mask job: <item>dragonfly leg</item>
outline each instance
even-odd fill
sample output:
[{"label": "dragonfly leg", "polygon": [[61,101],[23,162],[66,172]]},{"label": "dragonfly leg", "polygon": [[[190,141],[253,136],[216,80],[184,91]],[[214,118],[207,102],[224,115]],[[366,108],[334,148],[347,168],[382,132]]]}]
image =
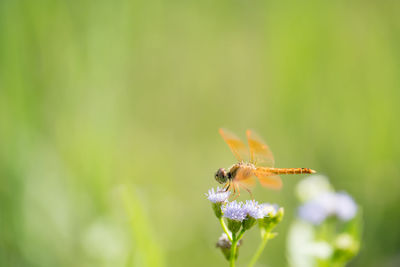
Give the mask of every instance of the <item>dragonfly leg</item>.
[{"label": "dragonfly leg", "polygon": [[231,184],[229,181],[224,187],[222,191],[227,192],[229,189],[231,185]]},{"label": "dragonfly leg", "polygon": [[[240,196],[240,193],[239,188],[234,184],[236,183],[232,183],[232,185],[234,193],[233,192],[232,196],[236,196],[232,199],[232,201],[236,199]],[[236,187],[238,191],[236,193]]]},{"label": "dragonfly leg", "polygon": [[247,191],[248,191],[252,199],[253,201],[254,199],[253,195],[250,189],[245,186],[242,185],[243,188]]}]

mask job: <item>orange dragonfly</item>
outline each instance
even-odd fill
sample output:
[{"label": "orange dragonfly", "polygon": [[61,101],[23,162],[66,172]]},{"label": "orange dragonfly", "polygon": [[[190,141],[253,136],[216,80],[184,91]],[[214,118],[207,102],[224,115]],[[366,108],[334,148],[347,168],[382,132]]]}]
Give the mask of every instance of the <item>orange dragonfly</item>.
[{"label": "orange dragonfly", "polygon": [[247,130],[246,133],[248,141],[248,149],[242,141],[234,134],[225,129],[219,129],[219,132],[232,151],[238,161],[228,169],[220,168],[215,175],[215,179],[221,184],[225,184],[223,190],[227,191],[231,188],[235,194],[240,195],[239,187],[243,187],[251,194],[250,188],[255,184],[255,178],[256,176],[262,186],[274,189],[280,189],[282,186],[282,179],[277,175],[290,174],[311,174],[317,172],[308,168],[274,168],[274,158],[272,153],[269,148],[261,138],[251,130]]}]

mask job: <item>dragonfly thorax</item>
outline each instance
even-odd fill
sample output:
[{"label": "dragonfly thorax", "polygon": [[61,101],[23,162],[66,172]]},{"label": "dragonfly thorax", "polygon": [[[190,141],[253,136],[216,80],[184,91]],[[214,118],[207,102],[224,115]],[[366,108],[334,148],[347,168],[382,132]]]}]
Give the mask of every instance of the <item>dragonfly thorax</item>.
[{"label": "dragonfly thorax", "polygon": [[228,174],[228,179],[232,180],[235,179],[236,175],[240,169],[241,173],[246,175],[247,176],[251,176],[252,171],[256,168],[255,167],[252,163],[246,163],[240,162],[236,164],[235,164],[231,167],[230,168]]},{"label": "dragonfly thorax", "polygon": [[215,176],[216,181],[220,183],[220,184],[224,184],[230,180],[234,180],[239,170],[246,172],[241,174],[243,174],[247,176],[251,176],[251,174],[255,168],[254,164],[248,163],[238,162],[240,163],[235,164],[229,168],[228,167],[228,172],[227,169],[221,168],[216,171]]}]

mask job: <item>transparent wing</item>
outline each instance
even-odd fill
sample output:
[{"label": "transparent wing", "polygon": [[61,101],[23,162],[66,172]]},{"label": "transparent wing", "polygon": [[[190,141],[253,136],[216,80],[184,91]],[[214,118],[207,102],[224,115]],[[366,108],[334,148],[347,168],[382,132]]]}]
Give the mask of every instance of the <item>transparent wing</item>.
[{"label": "transparent wing", "polygon": [[237,184],[238,184],[243,187],[247,189],[253,189],[256,184],[255,176],[252,176],[245,179],[232,181]]},{"label": "transparent wing", "polygon": [[248,156],[248,150],[244,143],[234,134],[229,131],[225,129],[219,128],[219,132],[224,140],[228,145],[238,161],[243,161],[247,160]]},{"label": "transparent wing", "polygon": [[265,171],[266,170],[262,168],[258,168],[254,171],[254,175],[258,178],[259,181],[262,186],[274,189],[278,189],[282,188],[282,181],[280,177],[272,173]]},{"label": "transparent wing", "polygon": [[250,159],[251,163],[264,166],[273,167],[275,163],[273,155],[271,151],[267,145],[265,143],[257,134],[250,130],[247,130],[246,133],[248,141],[249,148],[250,154]]},{"label": "transparent wing", "polygon": [[246,169],[243,168],[238,170],[233,181],[233,183],[234,183],[239,186],[242,187],[248,191],[251,192],[250,190],[254,187],[256,183],[255,178],[253,171],[248,171],[250,170]]},{"label": "transparent wing", "polygon": [[252,170],[245,168],[239,168],[235,175],[234,181],[236,182],[240,182],[249,183],[255,184],[254,173]]}]

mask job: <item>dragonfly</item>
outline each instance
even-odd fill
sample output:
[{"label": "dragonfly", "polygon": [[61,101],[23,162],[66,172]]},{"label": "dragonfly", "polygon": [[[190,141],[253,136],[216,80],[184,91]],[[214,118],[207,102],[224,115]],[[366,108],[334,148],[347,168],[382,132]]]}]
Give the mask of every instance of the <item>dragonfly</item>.
[{"label": "dragonfly", "polygon": [[311,174],[317,172],[308,168],[274,168],[275,162],[272,152],[264,141],[252,130],[247,130],[246,133],[248,144],[248,148],[234,133],[222,128],[218,131],[227,144],[238,161],[237,163],[226,169],[224,168],[219,168],[215,174],[216,181],[224,185],[222,190],[227,191],[231,189],[237,198],[240,194],[240,186],[247,190],[252,197],[251,189],[255,184],[256,177],[261,185],[265,187],[278,190],[282,187],[282,181],[279,175],[298,174]]}]

